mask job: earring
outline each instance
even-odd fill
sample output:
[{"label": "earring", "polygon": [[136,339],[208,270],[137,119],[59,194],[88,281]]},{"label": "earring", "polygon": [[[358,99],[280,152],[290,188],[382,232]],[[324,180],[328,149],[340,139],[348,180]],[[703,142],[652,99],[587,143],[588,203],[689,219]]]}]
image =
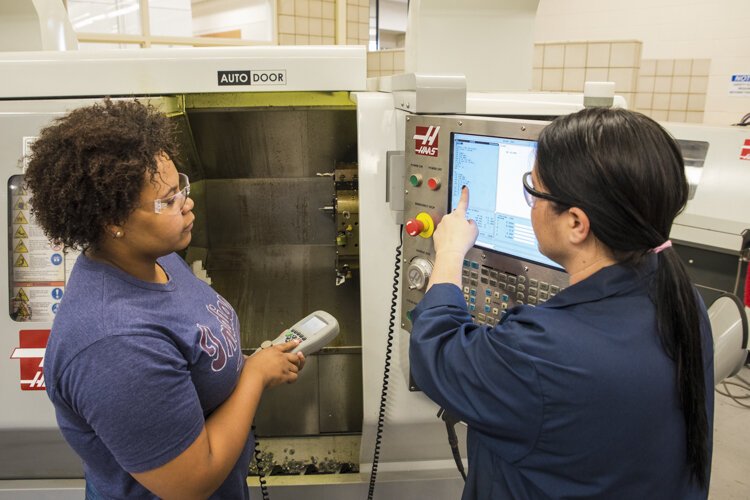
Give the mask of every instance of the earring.
[{"label": "earring", "polygon": [[122,237],[123,234],[122,231],[117,231],[113,236],[114,238],[118,238]]}]

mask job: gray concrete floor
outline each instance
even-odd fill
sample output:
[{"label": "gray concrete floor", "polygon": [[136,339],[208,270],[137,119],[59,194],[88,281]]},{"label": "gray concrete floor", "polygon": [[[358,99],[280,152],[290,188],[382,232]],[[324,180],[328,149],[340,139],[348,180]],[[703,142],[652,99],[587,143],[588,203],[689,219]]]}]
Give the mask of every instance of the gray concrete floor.
[{"label": "gray concrete floor", "polygon": [[[715,393],[714,441],[714,447],[709,500],[750,500],[750,408],[745,408],[729,398]],[[750,396],[750,392],[736,387],[730,387],[732,394]],[[750,369],[746,365],[738,376],[750,381]],[[745,404],[750,405],[750,398],[740,400]],[[724,391],[721,383],[718,388]]]}]

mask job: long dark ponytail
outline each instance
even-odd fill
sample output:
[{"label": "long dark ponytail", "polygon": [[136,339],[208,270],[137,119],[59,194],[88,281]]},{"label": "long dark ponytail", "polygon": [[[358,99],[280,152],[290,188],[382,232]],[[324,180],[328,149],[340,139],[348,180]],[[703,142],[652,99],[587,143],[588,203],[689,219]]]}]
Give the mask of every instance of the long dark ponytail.
[{"label": "long dark ponytail", "polygon": [[[636,265],[647,256],[651,250],[667,241],[673,220],[685,207],[688,197],[688,187],[681,150],[673,138],[653,120],[641,114],[620,109],[591,108],[557,119],[542,131],[539,140],[536,170],[541,182],[550,193],[583,209],[589,218],[593,234],[615,254],[619,261]],[[708,426],[702,346],[697,298],[685,268],[674,249],[667,248],[658,253],[658,269],[651,296],[657,310],[657,327],[661,342],[667,354],[675,362],[678,393],[685,419],[687,435],[687,460],[695,479],[703,488],[707,487],[709,467],[708,446]]]}]

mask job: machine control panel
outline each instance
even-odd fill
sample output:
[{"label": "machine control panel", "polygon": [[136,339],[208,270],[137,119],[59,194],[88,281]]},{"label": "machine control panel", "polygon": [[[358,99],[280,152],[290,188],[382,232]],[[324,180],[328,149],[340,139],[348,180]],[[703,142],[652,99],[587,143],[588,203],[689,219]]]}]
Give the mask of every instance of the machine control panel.
[{"label": "machine control panel", "polygon": [[[497,324],[508,309],[514,305],[528,304],[534,306],[544,303],[564,289],[566,280],[560,280],[556,273],[533,272],[529,274],[529,269],[525,266],[521,274],[514,274],[504,269],[497,269],[476,261],[465,259],[463,263],[462,274],[462,289],[468,310],[476,323],[492,325]],[[488,259],[485,253],[484,260]]]},{"label": "machine control panel", "polygon": [[[425,293],[434,265],[434,248],[432,236],[443,215],[449,212],[458,201],[462,185],[469,186],[470,202],[467,215],[476,221],[480,232],[476,244],[467,254],[462,269],[462,292],[473,321],[479,324],[496,325],[511,307],[519,305],[539,306],[562,291],[569,284],[569,278],[562,268],[539,252],[530,219],[530,208],[524,201],[522,175],[532,169],[536,151],[536,138],[546,122],[505,119],[422,115],[408,117],[406,124],[406,165],[404,214],[406,218],[403,263],[405,282],[402,293],[402,328],[411,332],[411,313]],[[424,140],[430,141],[431,148],[421,147]]]}]

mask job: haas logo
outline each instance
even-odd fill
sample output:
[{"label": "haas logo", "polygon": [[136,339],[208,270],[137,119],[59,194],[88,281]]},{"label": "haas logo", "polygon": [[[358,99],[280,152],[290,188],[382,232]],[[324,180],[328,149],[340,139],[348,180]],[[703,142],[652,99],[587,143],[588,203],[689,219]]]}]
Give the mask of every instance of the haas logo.
[{"label": "haas logo", "polygon": [[427,127],[423,126],[417,126],[415,134],[413,137],[415,141],[415,153],[420,155],[436,157],[438,156],[438,136],[440,128],[439,126],[431,126]]},{"label": "haas logo", "polygon": [[740,157],[741,160],[750,160],[750,139],[746,139],[741,150]]},{"label": "haas logo", "polygon": [[19,333],[19,347],[14,349],[10,357],[10,359],[20,359],[20,388],[25,391],[36,390],[45,390],[45,382],[43,370],[45,352],[50,330],[21,330]]}]

